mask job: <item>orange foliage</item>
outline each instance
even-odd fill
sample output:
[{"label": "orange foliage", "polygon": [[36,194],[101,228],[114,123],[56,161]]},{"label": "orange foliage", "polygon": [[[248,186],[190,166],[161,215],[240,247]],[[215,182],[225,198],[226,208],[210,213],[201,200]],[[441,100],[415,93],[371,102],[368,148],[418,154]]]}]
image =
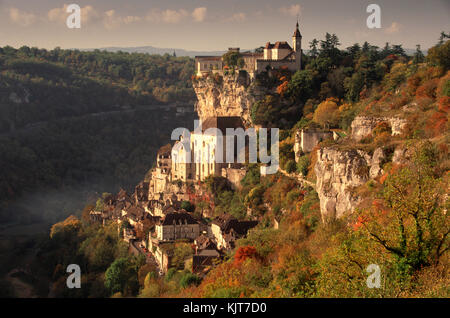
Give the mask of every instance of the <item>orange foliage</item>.
[{"label": "orange foliage", "polygon": [[438,107],[439,111],[443,112],[448,113],[450,109],[450,97],[446,96],[444,96],[440,98],[438,102]]},{"label": "orange foliage", "polygon": [[390,104],[390,108],[393,109],[398,109],[403,106],[407,104],[409,100],[409,98],[405,96],[402,96],[404,97],[394,99],[392,103]]},{"label": "orange foliage", "polygon": [[428,121],[425,128],[427,133],[428,133],[433,137],[437,136],[445,132],[446,130],[447,123],[448,119],[446,113],[440,111],[436,111],[431,117]]},{"label": "orange foliage", "polygon": [[257,252],[255,247],[251,246],[245,246],[243,247],[239,247],[234,257],[234,265],[237,266],[241,265],[246,260],[249,258],[252,258],[257,256]]},{"label": "orange foliage", "polygon": [[430,80],[429,80],[417,88],[416,92],[416,96],[419,97],[423,97],[436,98],[436,89],[439,82],[439,79],[435,78]]},{"label": "orange foliage", "polygon": [[360,215],[357,219],[355,223],[352,226],[353,230],[356,231],[360,229],[364,224],[365,223],[368,221],[367,217]]},{"label": "orange foliage", "polygon": [[288,82],[286,81],[282,82],[277,88],[277,92],[280,96],[284,96],[284,95],[288,88]]}]

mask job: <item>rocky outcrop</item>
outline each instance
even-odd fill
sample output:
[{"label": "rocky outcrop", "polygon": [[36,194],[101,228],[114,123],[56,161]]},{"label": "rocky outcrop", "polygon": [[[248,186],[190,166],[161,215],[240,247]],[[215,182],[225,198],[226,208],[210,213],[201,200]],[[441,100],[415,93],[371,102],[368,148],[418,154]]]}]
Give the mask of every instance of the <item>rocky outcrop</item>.
[{"label": "rocky outcrop", "polygon": [[360,150],[341,150],[333,148],[323,148],[318,150],[318,159],[314,169],[317,179],[316,184],[316,188],[320,201],[321,214],[323,219],[338,218],[342,216],[347,212],[352,212],[362,200],[352,190],[366,183],[369,179],[379,177],[383,172],[382,165],[386,158],[385,151],[381,148],[377,148],[372,155]]},{"label": "rocky outcrop", "polygon": [[398,117],[377,117],[361,116],[357,116],[353,121],[351,125],[352,131],[352,138],[357,141],[358,141],[372,133],[373,129],[381,122],[386,122],[390,125],[393,136],[401,134],[401,133],[407,122],[406,120]]},{"label": "rocky outcrop", "polygon": [[193,87],[197,97],[198,101],[195,106],[197,112],[199,117],[203,122],[207,117],[227,116],[240,116],[247,125],[251,122],[250,115],[251,108],[255,101],[261,96],[262,92],[257,88],[251,85],[252,82],[249,76],[245,74],[239,75],[226,75],[221,78],[215,79],[211,77],[197,79],[193,81]]}]

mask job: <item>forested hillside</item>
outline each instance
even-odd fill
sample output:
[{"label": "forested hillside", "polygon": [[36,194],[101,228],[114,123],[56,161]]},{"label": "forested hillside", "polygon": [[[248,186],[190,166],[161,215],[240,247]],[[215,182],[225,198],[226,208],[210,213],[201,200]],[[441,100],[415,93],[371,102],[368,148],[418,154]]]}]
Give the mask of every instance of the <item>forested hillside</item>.
[{"label": "forested hillside", "polygon": [[[450,64],[450,42],[446,34],[424,57],[419,48],[413,57],[405,55],[400,46],[377,48],[367,43],[340,50],[338,37],[328,34],[322,42],[313,41],[303,70],[291,74],[285,70],[259,75],[256,81],[274,90],[253,106],[252,115],[254,123],[283,129],[280,134],[280,163],[284,173],[267,176],[260,176],[258,165],[249,165],[240,190],[232,190],[221,177],[208,178],[205,184],[212,199],[189,206],[195,215],[211,208],[215,216],[227,212],[242,220],[249,212],[259,220],[259,225],[253,229],[205,276],[198,276],[183,268],[183,257],[194,253],[188,243],[176,242],[174,257],[179,263],[163,277],[159,277],[157,268],[144,264],[142,259],[125,254],[112,224],[106,227],[90,222],[87,216],[88,205],[80,220],[72,217],[54,226],[51,237],[42,243],[39,256],[49,276],[55,283],[55,293],[60,296],[87,297],[91,296],[188,297],[449,297],[449,246],[450,221],[448,215],[449,156]],[[320,201],[316,189],[298,181],[305,178],[312,185],[320,178],[315,169],[321,148],[342,153],[339,164],[346,164],[346,151],[373,154],[376,149],[382,149],[388,155],[379,162],[383,173],[352,188],[344,189],[363,199],[353,213],[348,213],[339,218],[326,219],[321,212]],[[312,152],[303,154],[296,164],[293,148],[296,133],[300,128],[335,129],[341,138],[322,140]],[[357,116],[399,118],[407,123],[401,134],[392,134],[393,127],[385,122],[376,126],[371,133],[359,140],[351,139],[352,123]],[[65,278],[62,270],[75,255],[89,275],[82,293],[69,291],[62,286]],[[366,267],[371,264],[379,265],[383,279],[380,288],[368,288]],[[366,176],[370,175],[366,166],[357,173]],[[394,149],[402,150],[402,156],[394,157]]]},{"label": "forested hillside", "polygon": [[[80,207],[90,193],[102,190],[115,190],[119,187],[132,187],[151,168],[156,150],[162,142],[169,140],[171,130],[176,127],[191,127],[194,114],[186,114],[180,117],[164,111],[165,105],[180,104],[186,106],[193,105],[194,96],[190,80],[193,70],[193,61],[188,58],[144,54],[112,53],[97,51],[89,52],[55,49],[50,51],[43,49],[24,47],[17,49],[7,46],[0,49],[0,218],[3,222],[17,220],[28,222],[40,219],[45,213],[53,222],[59,219],[57,210],[72,211]],[[27,195],[26,202],[16,200]],[[49,194],[56,189],[61,191],[57,194]],[[50,209],[47,202],[53,202]]]},{"label": "forested hillside", "polygon": [[36,122],[130,107],[159,104],[182,101],[189,102],[194,100],[190,79],[193,69],[193,61],[188,58],[179,58],[167,55],[162,56],[133,53],[110,53],[103,51],[83,52],[76,50],[62,50],[57,48],[50,51],[43,49],[23,47],[17,50],[9,46],[0,48],[0,115],[0,132]]}]

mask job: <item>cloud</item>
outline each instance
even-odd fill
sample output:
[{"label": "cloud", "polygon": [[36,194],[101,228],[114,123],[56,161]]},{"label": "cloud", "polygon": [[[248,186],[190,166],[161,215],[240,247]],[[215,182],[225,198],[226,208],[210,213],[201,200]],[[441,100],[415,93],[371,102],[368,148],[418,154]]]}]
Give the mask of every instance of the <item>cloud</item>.
[{"label": "cloud", "polygon": [[173,10],[169,9],[162,11],[159,9],[153,9],[147,14],[146,19],[147,20],[156,23],[162,22],[167,23],[178,23],[184,18],[190,14],[185,10],[183,9],[177,10]]},{"label": "cloud", "polygon": [[179,23],[184,17],[188,16],[188,12],[185,10],[184,9],[176,10],[166,9],[168,10],[163,11],[162,16],[162,20],[167,23]]},{"label": "cloud", "polygon": [[205,7],[197,7],[199,8],[195,8],[192,13],[192,16],[195,22],[203,22],[206,16],[207,10],[207,8]]},{"label": "cloud", "polygon": [[301,6],[298,4],[294,4],[296,5],[292,5],[289,7],[282,7],[278,10],[283,14],[289,16],[296,17],[300,15],[301,13]]},{"label": "cloud", "polygon": [[[47,16],[49,21],[52,22],[65,22],[70,14],[66,11],[68,6],[66,3],[63,7],[59,8],[55,8],[48,11]],[[96,20],[99,20],[101,16],[92,6],[88,5],[86,6],[81,8],[81,23],[84,24],[92,22]]]},{"label": "cloud", "polygon": [[241,22],[245,21],[247,17],[245,13],[241,12],[240,12],[233,14],[230,18],[225,21],[229,22]]},{"label": "cloud", "polygon": [[22,11],[16,8],[10,8],[9,11],[9,17],[12,22],[21,26],[25,27],[30,25],[36,22],[37,18],[34,14]]},{"label": "cloud", "polygon": [[396,22],[392,22],[391,26],[386,29],[385,32],[385,33],[390,34],[398,33],[400,30],[402,26],[400,26],[402,25]]},{"label": "cloud", "polygon": [[122,26],[120,25],[125,25],[141,21],[141,18],[137,16],[117,16],[115,10],[109,10],[104,13],[103,24],[105,28],[110,30]]}]

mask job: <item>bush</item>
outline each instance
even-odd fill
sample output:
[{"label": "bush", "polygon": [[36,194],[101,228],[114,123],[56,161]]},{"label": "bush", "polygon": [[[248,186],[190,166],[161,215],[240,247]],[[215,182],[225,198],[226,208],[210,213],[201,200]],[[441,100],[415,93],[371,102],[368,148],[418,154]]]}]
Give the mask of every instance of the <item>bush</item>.
[{"label": "bush", "polygon": [[173,278],[177,271],[176,268],[170,268],[166,274],[165,279],[167,280],[165,281],[169,281]]},{"label": "bush", "polygon": [[296,164],[294,160],[289,160],[286,164],[286,170],[288,173],[292,173],[295,172],[296,168]]},{"label": "bush", "polygon": [[305,156],[300,157],[297,163],[297,172],[304,176],[306,176],[308,172],[308,167],[310,163],[310,159],[308,155],[303,155]]},{"label": "bush", "polygon": [[193,212],[195,210],[195,206],[188,201],[182,201],[181,205],[181,209],[183,209],[187,211],[188,212]]},{"label": "bush", "polygon": [[191,273],[187,273],[182,277],[180,281],[180,285],[182,288],[186,288],[192,285],[198,286],[200,284],[201,280],[197,275]]}]

